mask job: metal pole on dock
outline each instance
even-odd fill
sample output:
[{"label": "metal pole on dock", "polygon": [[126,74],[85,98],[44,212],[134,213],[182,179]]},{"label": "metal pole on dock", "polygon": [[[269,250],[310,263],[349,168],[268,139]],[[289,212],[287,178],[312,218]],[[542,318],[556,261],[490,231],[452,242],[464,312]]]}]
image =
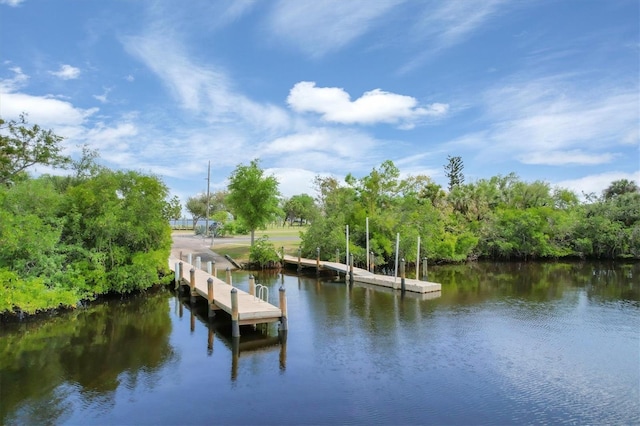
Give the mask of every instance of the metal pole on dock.
[{"label": "metal pole on dock", "polygon": [[398,275],[398,268],[399,248],[399,233],[397,233],[396,244],[395,263],[394,279],[394,283],[395,283]]},{"label": "metal pole on dock", "polygon": [[[369,253],[370,246],[369,241],[369,219],[370,218],[366,217],[366,253]],[[370,269],[370,260],[368,256],[367,257],[367,271],[371,270]]]},{"label": "metal pole on dock", "polygon": [[252,275],[250,275],[249,278],[249,294],[253,296],[255,296],[255,286],[256,288],[255,281],[255,277]]},{"label": "metal pole on dock", "polygon": [[213,279],[214,278],[210,277],[207,279],[208,297],[208,306],[209,308],[208,313],[208,317],[211,318],[215,316],[215,312],[213,308],[214,298],[214,294]]},{"label": "metal pole on dock", "polygon": [[346,225],[346,249],[345,260],[346,264],[348,264],[349,254],[349,225]]},{"label": "metal pole on dock", "polygon": [[418,236],[417,243],[417,247],[416,266],[416,279],[419,279],[419,274],[420,268],[419,270],[420,256],[420,244],[421,240],[420,236]]},{"label": "metal pole on dock", "polygon": [[280,328],[281,331],[286,331],[288,330],[287,307],[287,303],[284,285],[279,288],[279,301],[280,309],[282,313]]},{"label": "metal pole on dock", "polygon": [[232,322],[232,337],[240,337],[239,323],[238,304],[238,297],[236,288],[231,288],[231,298],[232,312],[231,316]]},{"label": "metal pole on dock", "polygon": [[316,251],[317,255],[316,260],[316,273],[319,274],[320,272],[320,247],[317,247]]},{"label": "metal pole on dock", "polygon": [[190,304],[194,304],[196,300],[197,293],[195,289],[195,269],[191,267],[190,272]]},{"label": "metal pole on dock", "polygon": [[402,259],[400,264],[401,284],[401,290],[403,294],[406,290],[405,275],[405,259]]},{"label": "metal pole on dock", "polygon": [[232,279],[230,267],[227,267],[226,270],[226,283],[230,285],[232,285]]}]

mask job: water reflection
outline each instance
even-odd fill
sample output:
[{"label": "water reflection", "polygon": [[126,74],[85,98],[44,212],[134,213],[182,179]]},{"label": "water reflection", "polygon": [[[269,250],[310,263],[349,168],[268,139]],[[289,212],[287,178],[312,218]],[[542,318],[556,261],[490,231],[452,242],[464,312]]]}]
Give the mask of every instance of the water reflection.
[{"label": "water reflection", "polygon": [[[640,264],[576,263],[478,264],[429,267],[429,279],[443,284],[437,299],[355,284],[350,286],[333,278],[257,272],[257,282],[269,288],[270,303],[277,304],[279,286],[286,286],[290,324],[288,336],[278,334],[277,324],[243,326],[240,339],[231,338],[230,317],[220,314],[210,321],[205,302],[193,306],[169,292],[94,307],[54,319],[3,328],[0,337],[0,424],[68,423],[73,424],[240,424],[518,424],[523,423],[640,424],[638,360],[640,356]],[[232,282],[245,291],[248,287],[248,273],[236,273]]]},{"label": "water reflection", "polygon": [[[185,308],[189,313],[190,321],[190,332],[194,333],[196,329],[196,321],[207,330],[207,356],[212,356],[214,352],[215,341],[219,341],[229,350],[232,356],[231,365],[231,378],[233,382],[237,379],[239,362],[242,353],[263,351],[280,350],[279,365],[281,370],[286,370],[286,350],[287,332],[278,329],[277,324],[267,323],[245,326],[241,326],[241,337],[232,337],[231,332],[231,323],[229,315],[221,311],[213,318],[209,317],[208,307],[204,299],[200,299],[194,304],[190,303],[190,298],[175,294],[175,301],[179,317],[183,316]],[[244,276],[235,278],[248,278]]]},{"label": "water reflection", "polygon": [[77,405],[98,407],[105,411],[111,410],[114,404],[113,393],[120,385],[132,389],[144,381],[144,386],[152,389],[156,384],[150,377],[164,365],[175,361],[179,356],[169,343],[171,324],[167,305],[161,302],[169,297],[166,293],[146,296],[135,297],[128,301],[113,301],[99,304],[51,319],[3,326],[0,341],[0,382],[2,386],[2,400],[0,405],[1,423],[35,424],[58,423]]}]

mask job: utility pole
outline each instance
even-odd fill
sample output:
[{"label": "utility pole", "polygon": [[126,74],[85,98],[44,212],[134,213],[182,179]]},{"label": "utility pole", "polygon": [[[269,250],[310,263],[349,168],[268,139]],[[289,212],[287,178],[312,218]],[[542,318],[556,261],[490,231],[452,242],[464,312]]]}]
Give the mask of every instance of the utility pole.
[{"label": "utility pole", "polygon": [[210,203],[210,160],[208,163],[207,188],[206,207],[206,222],[205,237],[209,237],[209,225]]}]

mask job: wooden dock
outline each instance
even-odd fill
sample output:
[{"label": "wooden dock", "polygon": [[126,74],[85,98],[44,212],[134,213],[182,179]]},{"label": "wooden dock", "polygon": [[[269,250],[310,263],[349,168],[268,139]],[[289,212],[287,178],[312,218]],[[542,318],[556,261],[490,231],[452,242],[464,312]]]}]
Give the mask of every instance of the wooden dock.
[{"label": "wooden dock", "polygon": [[[441,284],[425,281],[375,274],[364,269],[353,267],[353,278],[354,282],[369,284],[397,290],[402,290],[402,280],[404,280],[404,287],[406,291],[421,293],[441,292]],[[310,268],[334,271],[348,276],[349,272],[349,266],[341,263],[311,259],[301,258],[285,254],[282,260],[287,264],[297,265],[300,268]]]},{"label": "wooden dock", "polygon": [[[286,297],[284,287],[279,290],[279,298],[281,307],[277,307],[256,296],[236,288],[206,271],[196,268],[196,266],[174,257],[169,259],[169,267],[176,275],[176,286],[189,286],[192,302],[198,295],[208,301],[210,316],[213,316],[214,311],[221,310],[231,315],[232,323],[232,333],[235,337],[239,337],[239,325],[253,325],[263,323],[280,322],[282,331],[287,330],[286,303]],[[176,274],[176,268],[180,269]],[[255,286],[252,291],[255,293]]]}]

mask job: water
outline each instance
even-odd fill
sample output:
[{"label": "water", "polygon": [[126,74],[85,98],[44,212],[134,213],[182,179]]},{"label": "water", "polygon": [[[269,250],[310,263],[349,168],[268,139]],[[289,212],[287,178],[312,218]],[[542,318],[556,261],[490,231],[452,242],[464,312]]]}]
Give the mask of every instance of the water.
[{"label": "water", "polygon": [[[271,303],[277,304],[278,288],[284,282],[288,296],[289,330],[284,340],[274,324],[254,330],[243,327],[239,346],[231,339],[229,319],[221,315],[208,327],[205,309],[191,310],[167,291],[98,305],[55,318],[14,325],[4,325],[0,337],[0,423],[5,424],[478,424],[640,424],[640,265],[580,264],[482,264],[431,268],[429,279],[442,283],[442,293],[436,298],[376,290],[313,277],[258,275],[258,282],[269,286]],[[246,273],[233,276],[240,289],[248,288]]]}]

